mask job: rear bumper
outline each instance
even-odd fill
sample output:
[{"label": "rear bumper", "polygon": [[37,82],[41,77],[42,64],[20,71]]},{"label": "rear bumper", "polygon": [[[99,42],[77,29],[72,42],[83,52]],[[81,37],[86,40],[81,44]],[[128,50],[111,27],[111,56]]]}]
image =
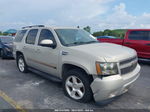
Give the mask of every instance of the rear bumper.
[{"label": "rear bumper", "polygon": [[93,93],[95,101],[97,102],[105,100],[111,98],[118,96],[126,92],[127,92],[127,91],[132,84],[140,75],[140,67],[141,66],[137,65],[136,69],[132,72],[128,74],[124,75],[120,76],[122,75],[116,75],[103,78],[104,79],[99,78],[95,78],[91,85],[91,86]]}]

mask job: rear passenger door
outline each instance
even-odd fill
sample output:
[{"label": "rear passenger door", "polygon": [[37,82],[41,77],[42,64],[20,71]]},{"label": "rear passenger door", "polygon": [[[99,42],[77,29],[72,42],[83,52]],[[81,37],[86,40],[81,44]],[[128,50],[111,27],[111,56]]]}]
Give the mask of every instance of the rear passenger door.
[{"label": "rear passenger door", "polygon": [[38,41],[36,47],[36,57],[35,59],[37,64],[36,67],[37,69],[42,71],[56,76],[58,75],[57,68],[58,70],[58,61],[59,51],[57,47],[53,49],[54,48],[48,47],[44,47],[40,45],[40,43],[42,40],[49,39],[53,41],[53,43],[56,43],[53,33],[48,29],[42,29],[40,33]]},{"label": "rear passenger door", "polygon": [[132,48],[136,50],[138,54],[139,57],[146,58],[150,58],[150,31],[146,31],[142,30],[144,31],[130,31],[128,32],[128,36],[126,38],[124,42],[125,46],[131,47]]},{"label": "rear passenger door", "polygon": [[26,37],[24,47],[23,45],[23,50],[24,56],[28,66],[33,67],[35,67],[36,63],[34,61],[35,55],[36,45],[35,47],[36,38],[38,33],[38,29],[31,29],[28,33]]}]

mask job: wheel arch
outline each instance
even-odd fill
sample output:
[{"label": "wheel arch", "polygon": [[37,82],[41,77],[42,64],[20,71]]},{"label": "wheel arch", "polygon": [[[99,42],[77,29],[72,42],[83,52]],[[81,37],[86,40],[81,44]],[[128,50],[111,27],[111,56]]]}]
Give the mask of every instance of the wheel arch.
[{"label": "wheel arch", "polygon": [[16,59],[19,55],[23,55],[24,56],[22,52],[20,51],[16,51]]},{"label": "wheel arch", "polygon": [[84,68],[80,66],[68,63],[64,63],[62,66],[61,75],[62,79],[63,77],[67,71],[74,69],[78,69],[83,71],[86,75],[92,79],[93,79],[92,75],[89,75],[88,69],[87,71],[85,68]]}]

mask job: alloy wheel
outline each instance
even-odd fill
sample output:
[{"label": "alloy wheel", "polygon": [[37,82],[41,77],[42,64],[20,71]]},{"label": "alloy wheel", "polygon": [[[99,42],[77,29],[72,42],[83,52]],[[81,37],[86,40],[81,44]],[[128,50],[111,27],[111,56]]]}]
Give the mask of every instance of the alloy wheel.
[{"label": "alloy wheel", "polygon": [[19,58],[18,62],[18,66],[21,72],[23,72],[25,70],[24,66],[25,68],[25,64],[23,59],[21,58]]},{"label": "alloy wheel", "polygon": [[70,96],[71,98],[72,96],[72,98],[77,100],[82,99],[83,95],[84,97],[85,92],[85,88],[83,83],[78,77],[74,76],[71,76],[67,78],[65,85],[67,91]]}]

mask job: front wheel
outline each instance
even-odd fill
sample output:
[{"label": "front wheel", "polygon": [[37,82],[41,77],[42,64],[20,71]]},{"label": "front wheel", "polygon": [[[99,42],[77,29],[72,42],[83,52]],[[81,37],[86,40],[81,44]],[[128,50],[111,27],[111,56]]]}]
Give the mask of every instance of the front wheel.
[{"label": "front wheel", "polygon": [[27,68],[27,66],[24,58],[23,55],[19,55],[21,56],[18,56],[17,61],[17,65],[20,72],[25,73],[28,71]]},{"label": "front wheel", "polygon": [[91,82],[87,74],[85,74],[82,70],[78,69],[73,69],[75,70],[71,70],[67,73],[66,74],[63,79],[63,86],[65,94],[72,99],[79,102],[89,102],[93,97],[92,91],[90,87]]}]

